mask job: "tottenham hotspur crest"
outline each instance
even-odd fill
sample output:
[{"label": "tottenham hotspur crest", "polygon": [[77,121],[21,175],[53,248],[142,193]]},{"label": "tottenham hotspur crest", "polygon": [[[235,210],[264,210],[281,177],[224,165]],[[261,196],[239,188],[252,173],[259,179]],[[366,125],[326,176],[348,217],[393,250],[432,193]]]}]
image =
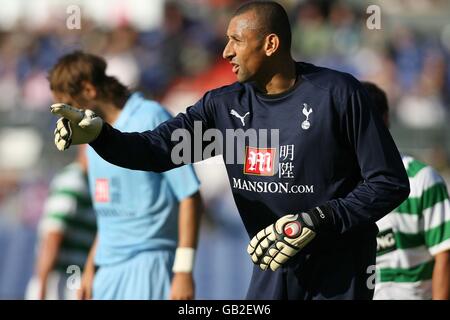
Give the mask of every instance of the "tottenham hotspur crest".
[{"label": "tottenham hotspur crest", "polygon": [[314,111],[310,107],[308,111],[308,105],[305,103],[303,103],[303,107],[304,105],[302,112],[304,116],[305,114],[306,119],[303,121],[301,125],[302,129],[307,130],[309,129],[311,124],[309,121],[309,117],[312,112]]}]

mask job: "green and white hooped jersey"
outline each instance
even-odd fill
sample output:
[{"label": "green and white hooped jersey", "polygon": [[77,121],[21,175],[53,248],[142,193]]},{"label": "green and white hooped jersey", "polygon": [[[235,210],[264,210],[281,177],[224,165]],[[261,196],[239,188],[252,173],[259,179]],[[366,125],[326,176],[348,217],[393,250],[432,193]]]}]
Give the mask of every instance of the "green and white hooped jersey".
[{"label": "green and white hooped jersey", "polygon": [[65,273],[67,272],[67,267],[71,265],[76,265],[83,269],[85,261],[96,234],[96,218],[91,199],[88,187],[88,181],[86,175],[77,163],[71,163],[55,176],[51,183],[48,197],[44,206],[43,215],[40,222],[38,230],[40,238],[49,232],[56,231],[64,234],[58,257],[56,262],[55,269]]},{"label": "green and white hooped jersey", "polygon": [[431,282],[434,263],[434,255],[450,249],[450,208],[448,192],[444,181],[441,177],[433,168],[418,161],[409,156],[401,156],[409,178],[411,191],[409,197],[400,206],[377,222],[379,233],[377,237],[377,280],[374,299],[431,299],[432,294],[431,287]]}]

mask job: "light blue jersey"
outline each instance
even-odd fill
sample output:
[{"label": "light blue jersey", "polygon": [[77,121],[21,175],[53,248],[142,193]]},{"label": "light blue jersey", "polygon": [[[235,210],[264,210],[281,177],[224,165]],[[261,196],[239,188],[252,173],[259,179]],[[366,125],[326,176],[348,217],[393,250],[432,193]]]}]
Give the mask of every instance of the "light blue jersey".
[{"label": "light blue jersey", "polygon": [[[90,146],[88,150],[89,172],[89,183],[95,210],[97,215],[98,231],[98,242],[95,263],[100,266],[112,265],[129,259],[143,251],[167,249],[175,250],[178,238],[178,202],[198,191],[199,183],[192,166],[185,166],[162,173],[149,172],[125,169],[111,164],[100,158]],[[130,96],[113,127],[125,132],[140,132],[153,129],[158,125],[171,117],[158,103],[144,99],[140,93],[135,93]]]}]

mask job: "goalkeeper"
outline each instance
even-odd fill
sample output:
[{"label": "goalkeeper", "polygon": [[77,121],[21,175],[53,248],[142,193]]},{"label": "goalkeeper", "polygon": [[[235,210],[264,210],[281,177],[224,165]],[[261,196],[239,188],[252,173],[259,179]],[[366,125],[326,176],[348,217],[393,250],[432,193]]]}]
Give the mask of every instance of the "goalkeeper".
[{"label": "goalkeeper", "polygon": [[[113,128],[93,113],[74,109],[62,104],[52,105],[52,112],[61,116],[55,132],[55,143],[61,151],[73,144],[89,143],[99,155],[111,163],[131,169],[161,172],[180,166],[171,156],[179,141],[171,136],[183,130],[195,138],[193,128],[201,126],[203,131],[214,128],[225,138],[230,130],[255,129],[279,130],[279,144],[271,141],[263,148],[246,138],[241,145],[225,139],[222,150],[234,198],[250,239],[248,251],[255,266],[247,296],[248,299],[371,299],[374,291],[367,284],[371,265],[375,265],[376,238],[377,230],[375,222],[403,201],[409,194],[408,179],[398,151],[388,131],[373,110],[370,100],[360,83],[350,75],[293,60],[290,53],[291,33],[287,14],[281,6],[274,2],[247,2],[239,8],[230,21],[227,32],[228,41],[222,56],[229,61],[238,82],[206,93],[194,106],[153,130],[142,133],[123,133]],[[191,146],[189,162],[198,161],[194,147],[202,144],[187,137],[182,142],[191,141]],[[245,155],[243,164],[228,161],[230,153]]]}]

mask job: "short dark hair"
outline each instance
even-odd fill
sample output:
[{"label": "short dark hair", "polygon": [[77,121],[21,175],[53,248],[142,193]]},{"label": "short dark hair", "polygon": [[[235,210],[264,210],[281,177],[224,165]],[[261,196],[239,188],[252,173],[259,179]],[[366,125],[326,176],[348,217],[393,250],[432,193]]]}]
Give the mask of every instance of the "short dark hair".
[{"label": "short dark hair", "polygon": [[83,82],[88,81],[94,85],[98,91],[99,98],[105,100],[112,100],[129,94],[128,88],[119,82],[115,77],[106,75],[107,62],[101,57],[80,51],[75,51],[60,57],[56,64],[50,70],[48,76],[51,90],[57,92],[68,94],[73,97],[77,97],[81,91]]},{"label": "short dark hair", "polygon": [[370,82],[362,82],[363,87],[365,88],[373,102],[375,109],[379,114],[382,118],[383,117],[388,114],[389,110],[389,107],[387,97],[385,92],[375,84]]},{"label": "short dark hair", "polygon": [[290,52],[291,46],[291,40],[292,36],[291,32],[291,28],[288,16],[284,8],[278,3],[270,1],[253,1],[242,4],[236,11],[233,16],[237,16],[250,11],[255,11],[261,31],[265,35],[272,33],[276,34],[280,39],[280,46],[286,51]]}]

